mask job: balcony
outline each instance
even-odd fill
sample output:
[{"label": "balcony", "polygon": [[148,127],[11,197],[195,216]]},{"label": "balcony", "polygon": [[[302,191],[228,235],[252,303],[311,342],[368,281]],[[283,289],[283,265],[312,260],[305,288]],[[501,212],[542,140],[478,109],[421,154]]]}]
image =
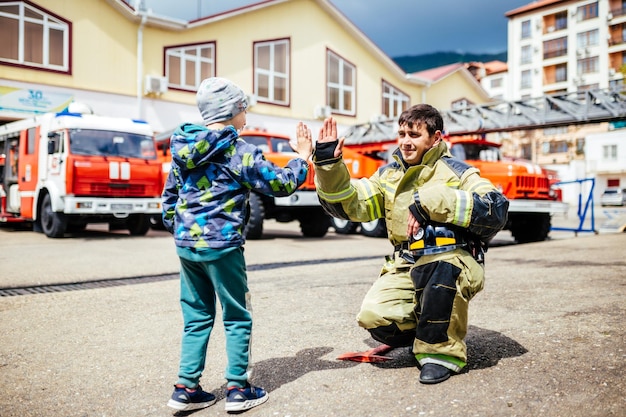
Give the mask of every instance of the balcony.
[{"label": "balcony", "polygon": [[621,35],[617,36],[611,36],[608,41],[609,47],[619,45],[626,43],[626,39],[624,35]]},{"label": "balcony", "polygon": [[567,29],[568,25],[568,20],[567,13],[568,12],[564,11],[549,15],[543,17],[543,35],[550,33],[556,32]]},{"label": "balcony", "polygon": [[544,51],[543,56],[544,60],[563,56],[567,56],[567,49],[561,49],[557,50],[549,51]]},{"label": "balcony", "polygon": [[626,7],[619,7],[615,8],[611,8],[610,11],[610,15],[614,18],[615,18],[626,15]]}]

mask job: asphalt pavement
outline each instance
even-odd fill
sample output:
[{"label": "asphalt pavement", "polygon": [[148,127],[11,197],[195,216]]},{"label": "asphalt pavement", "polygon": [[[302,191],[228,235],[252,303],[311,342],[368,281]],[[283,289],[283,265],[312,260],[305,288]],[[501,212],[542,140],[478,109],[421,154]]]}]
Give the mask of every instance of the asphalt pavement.
[{"label": "asphalt pavement", "polygon": [[[265,238],[245,244],[253,309],[252,379],[271,393],[268,403],[244,413],[249,416],[316,417],[409,416],[626,416],[625,344],[626,292],[626,234],[558,231],[545,242],[516,245],[502,232],[487,253],[485,289],[471,303],[467,370],[443,383],[431,386],[419,384],[415,361],[408,349],[396,349],[389,354],[395,359],[377,365],[336,360],[341,353],[365,350],[378,345],[354,322],[361,300],[378,273],[390,246],[386,240],[330,233],[323,239],[302,238],[295,224],[267,224]],[[65,239],[50,239],[27,230],[0,227],[0,288],[25,288],[41,292],[0,296],[0,417],[60,416],[171,416],[174,412],[166,406],[176,375],[182,322],[178,300],[177,262],[172,239],[164,232],[153,232],[141,238],[94,228]],[[196,416],[225,416],[223,391],[225,360],[223,329],[218,319],[210,343],[202,387],[218,396],[217,404],[192,414]]]}]

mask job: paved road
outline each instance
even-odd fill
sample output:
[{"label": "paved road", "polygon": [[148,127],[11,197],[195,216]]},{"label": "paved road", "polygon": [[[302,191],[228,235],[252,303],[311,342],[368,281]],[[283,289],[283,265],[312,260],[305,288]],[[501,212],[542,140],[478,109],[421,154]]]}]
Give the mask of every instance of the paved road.
[{"label": "paved road", "polygon": [[[625,344],[626,292],[626,234],[554,233],[551,241],[514,246],[503,232],[487,254],[487,288],[471,303],[468,343],[469,370],[433,387],[419,384],[415,362],[407,348],[393,351],[394,361],[376,365],[337,361],[339,353],[367,349],[376,343],[353,321],[363,296],[376,276],[389,246],[385,240],[329,233],[324,239],[303,239],[293,225],[270,224],[265,239],[245,244],[254,311],[253,380],[270,391],[270,402],[245,414],[251,416],[313,417],[414,416],[626,416]],[[0,297],[0,417],[58,416],[172,416],[166,405],[176,373],[181,323],[176,275],[178,266],[170,236],[158,231],[144,238],[111,233],[95,228],[69,239],[47,239],[43,235],[1,227],[0,236],[0,287],[37,285],[115,278],[130,278],[102,288]],[[212,336],[202,386],[218,395],[218,403],[194,416],[225,416],[222,390],[225,361],[223,330],[219,322]]]}]

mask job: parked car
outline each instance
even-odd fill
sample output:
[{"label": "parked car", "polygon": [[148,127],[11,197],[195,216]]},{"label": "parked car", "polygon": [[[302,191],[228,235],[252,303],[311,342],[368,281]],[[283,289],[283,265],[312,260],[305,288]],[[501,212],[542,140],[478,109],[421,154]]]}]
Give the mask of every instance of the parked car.
[{"label": "parked car", "polygon": [[602,206],[622,206],[626,204],[626,189],[621,189],[618,187],[607,187],[601,196],[600,202]]}]

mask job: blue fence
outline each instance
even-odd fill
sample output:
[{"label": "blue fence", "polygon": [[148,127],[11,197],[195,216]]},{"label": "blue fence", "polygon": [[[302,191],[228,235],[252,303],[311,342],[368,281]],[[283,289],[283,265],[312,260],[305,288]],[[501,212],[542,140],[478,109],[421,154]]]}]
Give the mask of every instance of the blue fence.
[{"label": "blue fence", "polygon": [[[585,178],[576,180],[560,182],[554,184],[555,187],[571,184],[579,184],[578,203],[577,214],[579,221],[577,228],[555,227],[551,227],[551,230],[566,231],[571,231],[577,234],[579,232],[592,232],[597,234],[598,232],[595,227],[594,199],[593,194],[595,186],[595,178]],[[583,190],[583,184],[590,182],[591,185],[586,196]],[[588,214],[590,215],[590,227],[585,229],[584,225]]]}]

